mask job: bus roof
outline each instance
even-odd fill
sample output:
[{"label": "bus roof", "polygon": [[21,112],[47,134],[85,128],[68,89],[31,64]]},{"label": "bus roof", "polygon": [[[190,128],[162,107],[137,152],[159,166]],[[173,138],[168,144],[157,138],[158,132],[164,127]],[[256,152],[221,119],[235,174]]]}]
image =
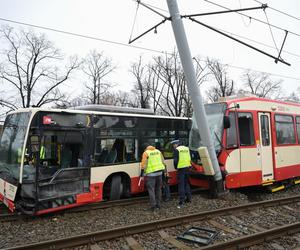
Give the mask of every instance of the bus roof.
[{"label": "bus roof", "polygon": [[118,116],[137,117],[152,118],[156,119],[154,118],[169,119],[188,120],[191,118],[185,117],[177,117],[165,116],[157,115],[151,114],[153,115],[148,114],[128,113],[121,112],[97,111],[88,110],[76,109],[59,109],[47,108],[35,107],[31,107],[29,108],[22,108],[9,112],[8,114],[18,113],[25,112],[31,112],[36,113],[41,111],[42,112],[48,112],[63,113],[84,114],[94,114],[103,115]]},{"label": "bus roof", "polygon": [[91,104],[89,105],[87,105],[74,107],[75,110],[83,110],[92,111],[109,112],[124,113],[143,114],[154,115],[154,110],[148,109],[139,108],[127,107],[117,106],[109,105]]}]

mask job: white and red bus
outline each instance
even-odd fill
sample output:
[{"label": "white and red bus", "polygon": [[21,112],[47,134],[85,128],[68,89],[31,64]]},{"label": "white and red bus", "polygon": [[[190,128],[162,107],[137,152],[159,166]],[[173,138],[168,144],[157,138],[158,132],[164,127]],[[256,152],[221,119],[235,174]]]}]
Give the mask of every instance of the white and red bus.
[{"label": "white and red bus", "polygon": [[[206,111],[210,129],[221,169],[226,174],[225,179],[225,185],[227,189],[261,185],[270,185],[272,191],[276,191],[283,188],[286,185],[300,183],[300,103],[285,102],[265,99],[252,96],[230,97],[225,98],[220,102],[206,105]],[[194,165],[194,172],[191,179],[192,184],[198,185],[200,180],[205,178],[205,171],[201,164],[201,159],[198,159]],[[201,139],[197,128],[193,121],[190,137],[190,148],[195,150],[201,146]]]},{"label": "white and red bus", "polygon": [[[201,160],[195,152],[202,145],[198,130],[195,125],[187,118],[164,117],[141,113],[139,109],[129,110],[119,108],[113,112],[109,108],[104,111],[91,111],[96,107],[87,107],[88,110],[54,110],[35,108],[17,110],[9,114],[5,121],[0,146],[0,200],[8,206],[10,210],[30,214],[42,214],[94,202],[117,199],[144,191],[144,185],[138,185],[140,172],[140,158],[147,143],[154,145],[163,152],[171,179],[169,184],[176,185],[176,172],[173,166],[171,140],[177,137],[184,144],[189,144],[193,152],[193,169],[190,180],[193,186],[208,188],[210,179],[201,164]],[[226,189],[280,183],[279,190],[286,184],[300,184],[300,104],[276,101],[253,97],[245,97],[235,98],[229,97],[220,102],[209,104],[205,106],[210,130],[220,167],[224,175]]]},{"label": "white and red bus", "polygon": [[0,199],[12,211],[16,210],[26,214],[42,214],[89,203],[105,200],[114,200],[144,191],[144,185],[138,185],[140,173],[140,159],[147,143],[151,144],[161,150],[165,157],[168,170],[174,178],[171,179],[171,184],[176,184],[175,172],[172,160],[173,152],[169,142],[175,138],[180,139],[184,144],[188,144],[188,137],[191,121],[186,118],[156,116],[144,110],[93,106],[83,108],[89,110],[55,110],[36,108],[21,109],[10,113],[6,118],[1,139],[0,150]]}]

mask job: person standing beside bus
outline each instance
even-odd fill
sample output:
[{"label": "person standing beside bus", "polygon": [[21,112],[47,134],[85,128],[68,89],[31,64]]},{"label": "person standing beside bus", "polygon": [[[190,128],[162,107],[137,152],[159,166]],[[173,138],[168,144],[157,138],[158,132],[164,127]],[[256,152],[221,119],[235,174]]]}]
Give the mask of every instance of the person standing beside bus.
[{"label": "person standing beside bus", "polygon": [[150,202],[150,209],[153,213],[156,209],[160,209],[161,204],[162,190],[161,192],[162,184],[162,175],[165,170],[164,158],[161,152],[153,146],[149,145],[146,148],[142,156],[141,167],[141,177],[146,176],[146,186],[148,191]]},{"label": "person standing beside bus", "polygon": [[173,147],[174,151],[174,167],[177,171],[178,186],[179,198],[179,203],[177,207],[180,208],[183,206],[184,202],[191,202],[191,190],[189,182],[189,169],[191,165],[191,159],[190,152],[189,148],[185,146],[181,146],[179,140],[173,140],[171,143]]}]

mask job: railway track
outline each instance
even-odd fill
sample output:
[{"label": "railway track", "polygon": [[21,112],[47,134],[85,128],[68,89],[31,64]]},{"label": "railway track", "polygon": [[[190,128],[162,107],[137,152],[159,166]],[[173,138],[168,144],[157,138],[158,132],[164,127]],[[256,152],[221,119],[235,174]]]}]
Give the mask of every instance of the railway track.
[{"label": "railway track", "polygon": [[[136,197],[118,200],[112,201],[107,201],[95,203],[93,203],[81,206],[55,212],[55,214],[74,213],[84,212],[93,210],[110,208],[124,206],[129,206],[139,204],[148,203],[149,201],[149,197],[147,196],[142,196],[140,197]],[[0,222],[12,221],[26,219],[34,218],[34,216],[24,215],[16,213],[11,213],[4,204],[2,204],[3,206],[0,205]],[[194,194],[200,193],[204,190],[200,189],[195,189],[191,192]],[[170,196],[174,198],[177,197],[178,193],[172,193]]]},{"label": "railway track", "polygon": [[[126,199],[122,200],[110,201],[95,203],[69,209],[56,212],[55,214],[72,213],[76,213],[88,211],[92,210],[109,208],[123,206],[127,206],[135,204],[148,202],[149,198],[147,197],[137,197],[135,198]],[[9,210],[5,207],[1,207],[0,210],[0,222],[4,222],[11,221],[26,219],[35,218],[34,216],[25,215],[14,213],[9,212]]]},{"label": "railway track", "polygon": [[[7,249],[56,249],[67,248],[86,245],[88,250],[92,243],[94,249],[100,249],[99,245],[110,240],[110,247],[114,248],[114,242],[118,241],[128,245],[132,249],[143,249],[143,247],[149,248],[155,238],[155,244],[159,244],[164,249],[175,247],[182,249],[188,249],[199,248],[200,245],[190,242],[184,243],[176,239],[176,236],[192,226],[195,227],[202,227],[217,232],[218,236],[214,240],[213,244],[200,249],[238,249],[249,246],[287,234],[296,233],[300,231],[299,215],[300,199],[300,195],[261,202],[254,202],[248,204],[191,214],[183,216],[170,218],[132,225],[65,238],[9,248]],[[270,222],[268,225],[259,225],[262,216]]]}]

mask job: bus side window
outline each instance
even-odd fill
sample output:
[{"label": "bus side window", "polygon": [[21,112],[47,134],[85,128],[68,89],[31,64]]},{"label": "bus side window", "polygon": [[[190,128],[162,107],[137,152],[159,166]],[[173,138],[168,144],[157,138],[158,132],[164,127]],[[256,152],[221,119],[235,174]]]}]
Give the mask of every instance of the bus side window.
[{"label": "bus side window", "polygon": [[227,148],[230,148],[237,147],[237,132],[236,127],[235,112],[229,112],[229,115],[228,115],[230,122],[231,125],[230,128],[226,129],[227,136],[226,137],[227,144]]}]

